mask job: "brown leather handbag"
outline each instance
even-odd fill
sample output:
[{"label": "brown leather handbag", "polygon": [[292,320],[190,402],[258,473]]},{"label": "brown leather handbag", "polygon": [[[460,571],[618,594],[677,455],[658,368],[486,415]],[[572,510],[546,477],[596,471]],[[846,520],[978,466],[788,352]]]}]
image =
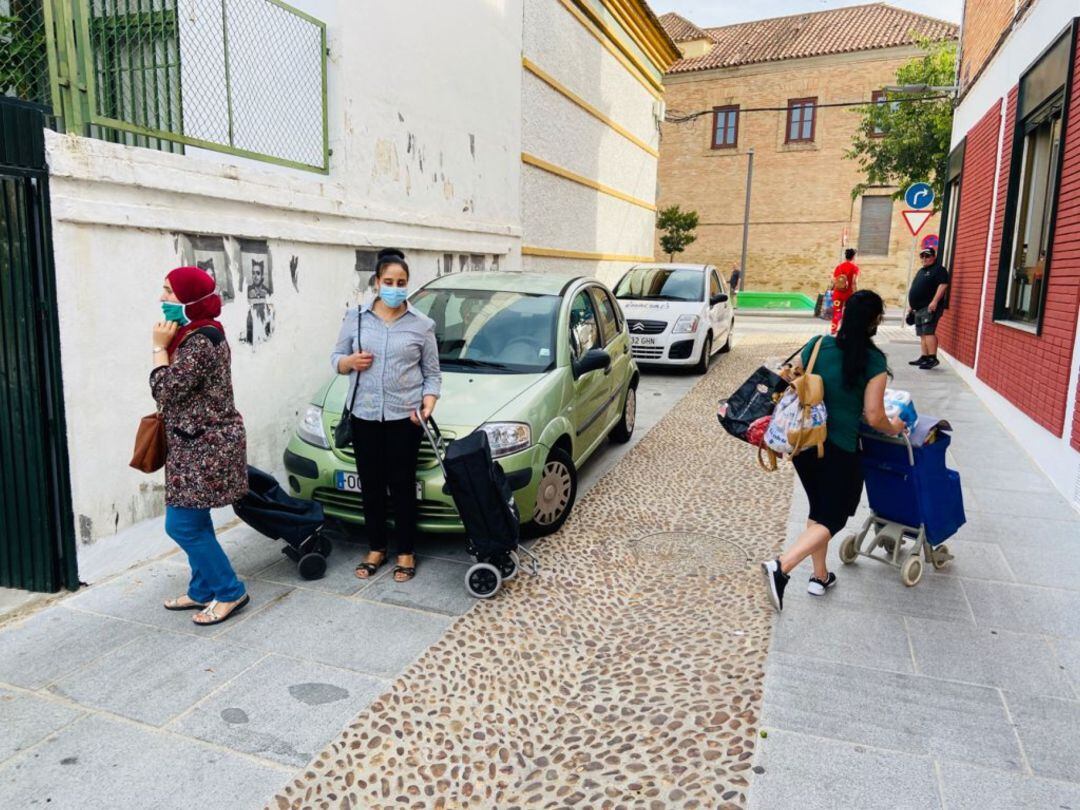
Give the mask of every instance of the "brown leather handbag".
[{"label": "brown leather handbag", "polygon": [[152,473],[164,467],[166,456],[166,437],[164,419],[159,411],[142,418],[137,429],[134,452],[130,462],[130,466],[145,473]]}]

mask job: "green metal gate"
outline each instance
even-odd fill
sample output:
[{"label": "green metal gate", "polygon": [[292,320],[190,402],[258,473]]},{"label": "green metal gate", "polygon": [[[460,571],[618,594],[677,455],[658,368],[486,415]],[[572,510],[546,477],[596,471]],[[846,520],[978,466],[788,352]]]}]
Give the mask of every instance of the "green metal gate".
[{"label": "green metal gate", "polygon": [[78,582],[63,403],[44,135],[47,111],[36,105],[0,97],[0,569],[0,586],[50,592],[78,588]]}]

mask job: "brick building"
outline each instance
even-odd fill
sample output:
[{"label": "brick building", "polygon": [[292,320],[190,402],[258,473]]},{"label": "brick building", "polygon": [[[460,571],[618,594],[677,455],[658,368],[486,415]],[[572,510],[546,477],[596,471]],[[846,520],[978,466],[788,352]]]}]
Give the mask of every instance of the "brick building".
[{"label": "brick building", "polygon": [[955,116],[946,200],[943,250],[953,273],[950,306],[939,328],[942,344],[964,374],[1051,477],[1058,488],[1080,506],[1080,414],[1078,318],[1080,314],[1080,58],[1077,47],[1080,5],[1074,0],[1037,0],[998,2],[967,0],[963,28],[960,99]]},{"label": "brick building", "polygon": [[[853,107],[827,105],[871,100],[884,86],[896,83],[896,69],[920,53],[916,39],[955,39],[956,25],[878,3],[705,29],[671,12],[660,19],[684,56],[668,70],[664,81],[669,119],[700,111],[711,111],[686,123],[666,123],[662,130],[658,206],[680,205],[699,212],[698,238],[679,259],[712,262],[725,269],[740,260],[748,154],[752,147],[754,156],[746,289],[820,291],[846,245],[858,248],[865,283],[896,303],[903,294],[909,268],[911,240],[900,213],[903,201],[892,202],[893,187],[873,188],[854,201],[850,192],[863,179],[856,162],[844,158],[861,119]],[[936,218],[925,226],[923,234],[936,232]]]}]

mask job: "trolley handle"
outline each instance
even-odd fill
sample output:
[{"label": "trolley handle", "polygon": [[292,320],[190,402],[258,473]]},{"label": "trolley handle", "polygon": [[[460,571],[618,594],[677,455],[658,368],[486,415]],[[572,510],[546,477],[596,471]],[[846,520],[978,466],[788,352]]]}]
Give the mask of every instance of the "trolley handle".
[{"label": "trolley handle", "polygon": [[419,409],[415,409],[414,413],[434,453],[437,462],[443,473],[445,481],[446,473],[443,455],[444,442],[443,437],[439,428],[433,417],[429,416],[427,420],[424,419]]},{"label": "trolley handle", "polygon": [[870,435],[866,434],[860,437],[860,440],[868,438],[875,441],[881,441],[896,444],[903,444],[906,448],[910,466],[915,468],[915,461],[913,447],[911,443],[909,430],[905,429],[902,433],[897,436],[890,436],[883,434]]}]

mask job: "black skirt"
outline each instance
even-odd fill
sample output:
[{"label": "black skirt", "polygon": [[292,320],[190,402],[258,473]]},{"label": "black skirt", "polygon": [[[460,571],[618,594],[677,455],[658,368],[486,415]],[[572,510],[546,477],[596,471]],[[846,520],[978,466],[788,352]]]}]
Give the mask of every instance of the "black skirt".
[{"label": "black skirt", "polygon": [[864,481],[860,456],[859,452],[849,452],[830,442],[826,442],[823,458],[819,458],[815,449],[806,450],[795,457],[793,462],[810,504],[810,520],[826,527],[833,536],[842,530],[850,517],[856,513],[861,499]]}]

